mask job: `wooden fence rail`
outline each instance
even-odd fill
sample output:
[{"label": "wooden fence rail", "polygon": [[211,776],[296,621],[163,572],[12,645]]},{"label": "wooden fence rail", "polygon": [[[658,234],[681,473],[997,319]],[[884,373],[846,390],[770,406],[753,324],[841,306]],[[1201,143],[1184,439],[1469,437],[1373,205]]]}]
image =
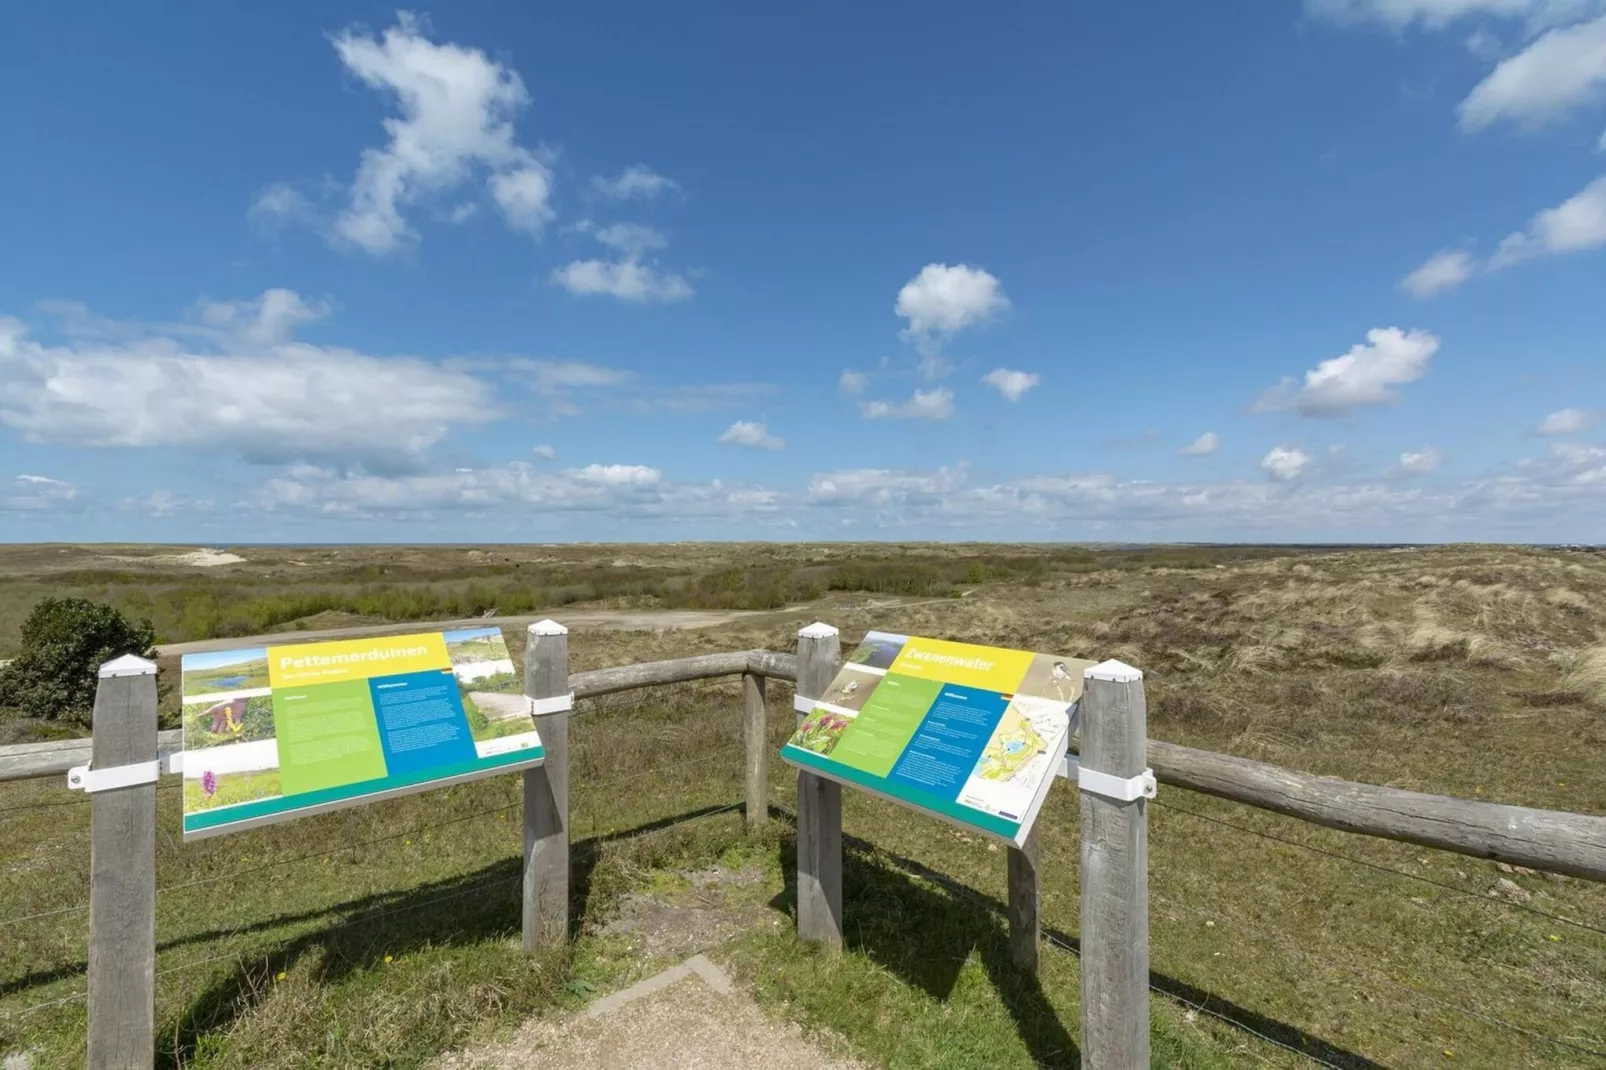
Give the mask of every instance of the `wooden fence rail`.
[{"label": "wooden fence rail", "polygon": [[[1348,832],[1406,842],[1529,868],[1606,882],[1606,817],[1461,799],[1317,776],[1235,756],[1149,740],[1146,758],[1159,783],[1205,793]],[[795,682],[797,674],[797,655],[761,650],[728,652],[573,673],[569,682],[577,700],[654,686],[741,675]],[[0,782],[65,775],[68,769],[91,760],[91,740],[77,739],[0,747]],[[181,748],[180,730],[158,732],[158,752],[165,755]]]},{"label": "wooden fence rail", "polygon": [[[1396,840],[1539,870],[1606,882],[1606,817],[1453,798],[1312,775],[1249,759],[1150,740],[1146,757],[1160,783],[1200,792],[1348,832]],[[647,687],[741,675],[795,682],[798,662],[795,654],[752,649],[573,673],[568,680],[577,700]],[[69,768],[90,761],[91,740],[77,739],[0,747],[0,782],[65,775]],[[158,732],[158,752],[164,755],[180,749],[180,731]]]}]

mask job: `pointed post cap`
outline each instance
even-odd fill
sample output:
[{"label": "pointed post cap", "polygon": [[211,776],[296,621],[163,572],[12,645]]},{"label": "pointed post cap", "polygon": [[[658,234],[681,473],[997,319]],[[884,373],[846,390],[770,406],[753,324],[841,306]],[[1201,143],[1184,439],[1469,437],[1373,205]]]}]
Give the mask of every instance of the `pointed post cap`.
[{"label": "pointed post cap", "polygon": [[551,619],[546,619],[529,625],[528,634],[532,636],[547,636],[568,635],[567,627]]},{"label": "pointed post cap", "polygon": [[799,630],[798,638],[817,639],[825,639],[839,634],[839,629],[823,622],[817,621]]},{"label": "pointed post cap", "polygon": [[129,653],[103,664],[99,667],[98,676],[102,679],[156,674],[158,665],[151,661]]},{"label": "pointed post cap", "polygon": [[1111,659],[1084,669],[1084,680],[1095,680],[1122,683],[1131,683],[1141,681],[1143,677],[1142,671],[1118,660]]}]

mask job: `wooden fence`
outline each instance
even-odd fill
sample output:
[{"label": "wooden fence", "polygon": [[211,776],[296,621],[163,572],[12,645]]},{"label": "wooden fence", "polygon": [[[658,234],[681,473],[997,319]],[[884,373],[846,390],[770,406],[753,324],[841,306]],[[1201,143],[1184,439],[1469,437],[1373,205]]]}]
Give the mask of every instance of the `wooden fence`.
[{"label": "wooden fence", "polygon": [[[1255,761],[1148,740],[1142,673],[1111,661],[1089,670],[1080,710],[1081,738],[1061,773],[1076,779],[1079,767],[1125,782],[1151,769],[1156,780],[1339,829],[1597,881],[1606,881],[1606,818],[1450,798],[1313,776]],[[149,1066],[153,1063],[155,922],[155,781],[151,777],[181,745],[180,732],[156,732],[155,665],[130,657],[103,666],[90,738],[0,748],[0,782],[61,775],[86,763],[115,784],[118,769],[130,770],[130,783],[92,793],[88,1058],[91,1068]],[[1116,797],[1082,783],[1079,794],[1082,816],[1081,955],[1082,1060],[1089,1070],[1122,1070],[1149,1065],[1147,799]],[[567,629],[545,620],[530,626],[525,658],[525,692],[532,698],[588,698],[655,686],[739,676],[742,681],[746,822],[755,831],[769,818],[768,680],[792,681],[798,718],[825,691],[842,663],[838,630],[818,623],[800,631],[797,655],[750,649],[570,674]],[[528,949],[569,938],[569,718],[565,711],[536,717],[547,755],[544,764],[524,772],[523,937]],[[798,933],[804,939],[840,947],[843,932],[841,790],[835,782],[799,771],[797,814]],[[1040,931],[1036,834],[1007,853],[1009,944],[1017,968],[1036,971]]]}]

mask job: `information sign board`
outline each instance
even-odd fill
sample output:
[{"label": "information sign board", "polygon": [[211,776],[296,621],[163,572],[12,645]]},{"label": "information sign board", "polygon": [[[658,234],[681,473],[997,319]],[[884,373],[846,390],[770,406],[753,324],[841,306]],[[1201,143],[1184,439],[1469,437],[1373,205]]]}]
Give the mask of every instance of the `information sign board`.
[{"label": "information sign board", "polygon": [[182,658],[184,839],[188,840],[413,792],[538,764],[545,754],[501,630],[488,628],[185,654]]},{"label": "information sign board", "polygon": [[872,631],[852,654],[825,694],[820,697],[780,754],[789,763],[834,780],[866,790],[1018,846],[1024,842],[1066,750],[1071,708],[1082,694],[1083,672],[1093,661]]}]

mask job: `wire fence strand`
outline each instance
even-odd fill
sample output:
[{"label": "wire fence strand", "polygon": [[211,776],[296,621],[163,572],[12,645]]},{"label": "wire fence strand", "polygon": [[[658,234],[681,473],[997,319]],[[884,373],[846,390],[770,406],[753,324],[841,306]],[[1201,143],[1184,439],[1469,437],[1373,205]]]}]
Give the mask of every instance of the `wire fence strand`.
[{"label": "wire fence strand", "polygon": [[1379,872],[1385,873],[1468,897],[1482,899],[1504,907],[1532,914],[1562,924],[1606,936],[1606,929],[1581,921],[1552,913],[1530,905],[1503,899],[1493,895],[1406,871],[1276,834],[1252,828],[1171,803],[1153,800],[1154,805],[1224,827]]},{"label": "wire fence strand", "polygon": [[[1197,1003],[1159,988],[1151,982],[1148,987],[1153,992],[1161,997],[1174,999],[1193,1009],[1222,1021],[1233,1028],[1248,1033],[1267,1043],[1305,1058],[1319,1065],[1336,1070],[1344,1069],[1320,1057],[1263,1033],[1236,1019],[1213,1010],[1204,1004]],[[1074,945],[1062,940],[1049,930],[1040,928],[1040,933],[1053,945],[1071,953],[1080,960],[1080,951]],[[1262,1062],[1270,1062],[1263,1057]]]}]

